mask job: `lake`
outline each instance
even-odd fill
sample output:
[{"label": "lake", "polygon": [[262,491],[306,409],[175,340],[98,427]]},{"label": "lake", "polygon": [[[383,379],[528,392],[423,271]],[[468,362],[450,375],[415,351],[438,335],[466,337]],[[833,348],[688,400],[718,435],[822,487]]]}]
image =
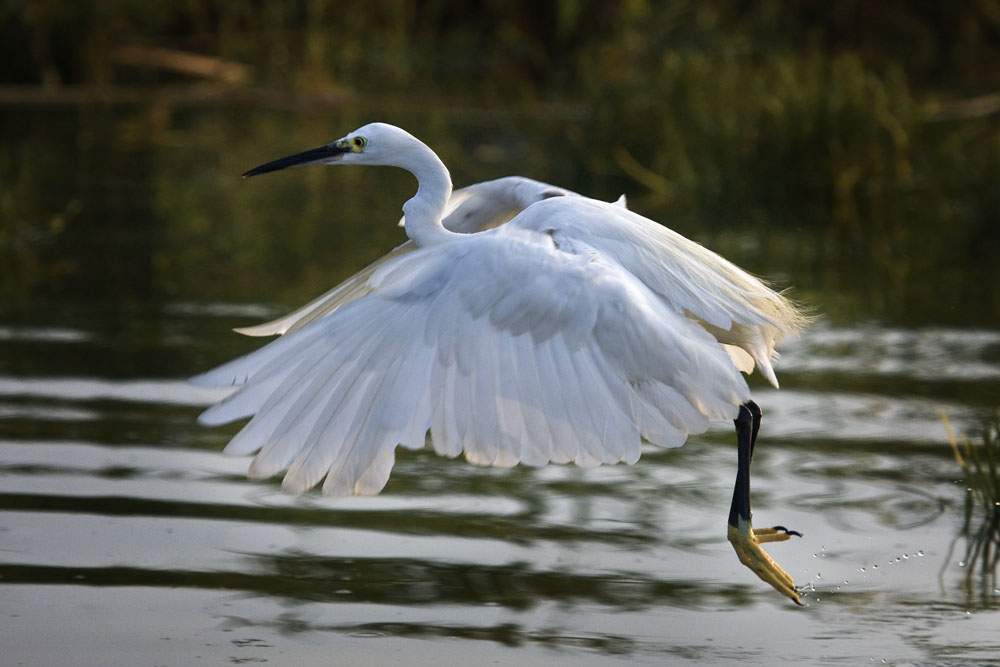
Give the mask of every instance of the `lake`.
[{"label": "lake", "polygon": [[[967,559],[966,482],[947,439],[944,417],[975,444],[1000,404],[1000,320],[996,266],[972,261],[967,245],[934,242],[935,210],[914,212],[911,240],[878,225],[844,233],[835,219],[813,219],[808,193],[771,215],[696,218],[624,176],[613,154],[579,159],[592,118],[572,105],[530,110],[364,108],[307,110],[307,105],[185,104],[153,97],[140,103],[6,107],[3,111],[3,282],[0,321],[0,638],[6,665],[372,664],[867,664],[1000,664],[1000,589],[994,575]],[[247,461],[220,454],[237,427],[205,429],[194,420],[222,394],[189,386],[184,379],[261,344],[230,329],[271,319],[305,302],[406,239],[395,223],[414,184],[399,170],[306,168],[241,182],[239,174],[258,163],[325,143],[372,119],[403,125],[440,152],[457,185],[512,174],[531,176],[611,201],[624,191],[634,208],[794,291],[819,317],[805,335],[784,347],[776,366],[782,389],[751,380],[765,417],[754,463],[755,524],[790,526],[805,536],[767,549],[807,591],[800,609],[741,567],[724,535],[737,459],[732,424],[720,423],[675,451],[649,447],[635,466],[491,469],[401,449],[389,484],[379,497],[340,499],[282,495],[278,481],[247,481]]]}]

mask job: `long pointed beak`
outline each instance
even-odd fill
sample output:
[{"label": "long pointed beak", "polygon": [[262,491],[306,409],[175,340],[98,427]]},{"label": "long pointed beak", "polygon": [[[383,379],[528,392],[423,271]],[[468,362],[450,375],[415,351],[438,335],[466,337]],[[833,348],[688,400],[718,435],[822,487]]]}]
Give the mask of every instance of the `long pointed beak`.
[{"label": "long pointed beak", "polygon": [[322,163],[329,163],[335,161],[343,154],[350,152],[350,148],[338,146],[336,142],[269,162],[256,167],[244,173],[242,178],[248,178],[256,175],[309,164]]}]

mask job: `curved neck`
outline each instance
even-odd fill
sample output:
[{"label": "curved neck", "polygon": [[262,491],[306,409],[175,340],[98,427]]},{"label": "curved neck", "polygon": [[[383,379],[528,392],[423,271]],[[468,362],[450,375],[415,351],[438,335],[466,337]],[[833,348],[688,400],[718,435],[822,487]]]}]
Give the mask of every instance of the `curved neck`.
[{"label": "curved neck", "polygon": [[449,172],[445,166],[432,150],[420,142],[397,165],[413,173],[418,182],[417,193],[402,206],[405,217],[405,229],[407,236],[419,246],[425,246],[443,242],[462,236],[444,228],[441,221],[452,192],[452,185]]}]

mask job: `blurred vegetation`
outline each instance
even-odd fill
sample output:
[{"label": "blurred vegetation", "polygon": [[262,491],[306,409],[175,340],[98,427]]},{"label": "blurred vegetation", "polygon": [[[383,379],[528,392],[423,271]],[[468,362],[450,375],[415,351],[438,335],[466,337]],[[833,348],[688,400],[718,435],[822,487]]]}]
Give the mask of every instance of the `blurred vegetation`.
[{"label": "blurred vegetation", "polygon": [[[28,284],[74,288],[80,261],[52,249],[81,240],[102,223],[87,217],[97,199],[121,216],[147,220],[143,235],[120,225],[107,231],[120,245],[98,267],[137,242],[149,261],[103,280],[125,291],[196,294],[195,269],[245,277],[224,295],[248,295],[260,287],[260,276],[282,271],[305,290],[330,281],[329,267],[376,257],[398,237],[392,228],[362,231],[362,217],[337,231],[319,232],[312,223],[336,209],[336,200],[315,196],[324,176],[314,172],[278,182],[285,219],[273,220],[275,190],[233,191],[240,184],[219,178],[271,157],[305,147],[371,119],[403,123],[441,153],[461,183],[520,172],[610,200],[627,192],[632,207],[767,274],[794,281],[809,300],[834,317],[1000,325],[1000,286],[994,266],[1000,245],[1000,0],[953,3],[845,0],[841,2],[589,0],[534,1],[368,0],[261,2],[110,0],[8,0],[0,4],[0,120],[17,147],[1,160],[0,255],[27,278],[3,283],[0,295],[24,299]],[[392,220],[406,191],[405,178],[387,177],[392,202],[362,173],[342,176],[373,219]],[[72,146],[81,172],[60,190],[45,182],[54,158],[29,154],[27,141]],[[62,118],[60,131],[10,115],[16,108],[51,109],[61,105],[82,109],[78,118]],[[124,162],[147,200],[127,201],[98,175]],[[372,248],[303,261],[317,243],[339,243],[362,233]],[[210,119],[191,110],[224,109]]]}]

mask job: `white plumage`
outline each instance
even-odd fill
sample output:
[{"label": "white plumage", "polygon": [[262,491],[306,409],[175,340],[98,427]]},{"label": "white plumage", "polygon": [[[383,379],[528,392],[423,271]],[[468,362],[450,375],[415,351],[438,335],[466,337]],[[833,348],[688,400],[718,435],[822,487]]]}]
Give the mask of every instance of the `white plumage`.
[{"label": "white plumage", "polygon": [[389,478],[396,446],[423,448],[427,433],[436,452],[483,465],[636,462],[643,439],[666,448],[682,445],[688,434],[704,432],[712,418],[733,419],[750,394],[742,374],[756,368],[777,387],[771,363],[777,344],[799,330],[806,319],[782,296],[720,256],[625,207],[624,202],[604,203],[527,179],[500,179],[452,193],[449,172],[428,147],[398,128],[376,122],[320,148],[258,167],[248,176],[306,163],[394,165],[410,170],[418,179],[418,193],[404,205],[406,232],[412,240],[292,315],[242,332],[254,335],[285,334],[262,348],[193,379],[205,386],[242,385],[232,396],[202,413],[201,422],[218,424],[253,416],[225,449],[234,455],[256,454],[249,475],[267,478],[286,470],[282,489],[298,494],[321,482],[327,495],[378,494]]}]

